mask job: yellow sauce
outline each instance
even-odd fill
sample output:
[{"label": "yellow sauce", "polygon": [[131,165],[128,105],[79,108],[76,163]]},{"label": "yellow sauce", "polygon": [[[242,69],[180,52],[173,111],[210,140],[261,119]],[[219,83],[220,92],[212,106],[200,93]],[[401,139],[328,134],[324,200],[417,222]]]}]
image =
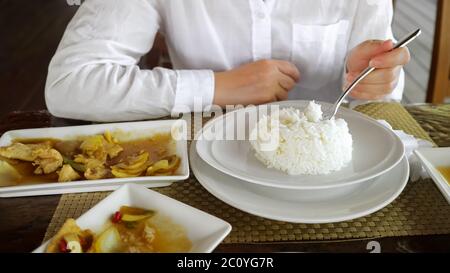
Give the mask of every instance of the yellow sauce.
[{"label": "yellow sauce", "polygon": [[443,176],[446,180],[448,184],[449,183],[450,185],[450,166],[445,166],[447,167],[441,166],[443,167],[438,167],[437,169]]},{"label": "yellow sauce", "polygon": [[[187,234],[186,229],[182,226],[176,223],[169,217],[152,210],[148,210],[135,207],[121,206],[119,211],[123,217],[118,221],[108,221],[104,226],[102,230],[96,234],[89,230],[83,230],[77,226],[74,219],[67,219],[63,226],[49,244],[46,251],[50,253],[61,252],[59,245],[62,239],[71,238],[75,235],[75,240],[83,238],[83,251],[89,253],[113,252],[124,253],[183,253],[192,250],[192,243]],[[131,218],[131,216],[144,216],[141,218]],[[111,219],[115,218],[116,213],[111,215]],[[126,215],[128,220],[125,221]]]},{"label": "yellow sauce", "polygon": [[[129,156],[144,151],[149,153],[151,162],[155,162],[172,153],[176,150],[176,143],[168,132],[153,135],[153,136],[130,141],[119,142],[118,144],[122,146],[123,150],[120,154],[113,159],[107,159],[105,166],[109,167],[118,163],[122,160],[124,160]],[[0,157],[0,159],[7,162],[18,171],[21,176],[20,178],[12,179],[9,177],[3,177],[0,172],[0,187],[21,185],[49,183],[53,182],[57,183],[59,175],[55,172],[44,175],[40,175],[34,174],[35,166],[30,162]],[[74,154],[80,153],[79,146],[86,136],[70,140],[62,140],[49,138],[29,139],[16,139],[12,142],[19,142],[25,144],[35,144],[44,142],[48,142],[51,147],[59,151],[62,155],[72,159]],[[104,178],[115,178],[110,173]],[[83,174],[79,173],[83,181],[85,179]]]},{"label": "yellow sauce", "polygon": [[[123,222],[116,224],[115,225],[121,236],[123,247],[116,252],[129,252],[132,247],[136,252],[146,253],[152,252],[163,253],[175,253],[188,252],[192,247],[192,243],[187,236],[185,229],[183,226],[176,224],[168,217],[158,213],[146,221],[140,221],[132,228],[127,228]],[[150,226],[155,229],[155,240],[150,244],[148,244],[143,236],[143,230],[145,227],[146,223]]]}]

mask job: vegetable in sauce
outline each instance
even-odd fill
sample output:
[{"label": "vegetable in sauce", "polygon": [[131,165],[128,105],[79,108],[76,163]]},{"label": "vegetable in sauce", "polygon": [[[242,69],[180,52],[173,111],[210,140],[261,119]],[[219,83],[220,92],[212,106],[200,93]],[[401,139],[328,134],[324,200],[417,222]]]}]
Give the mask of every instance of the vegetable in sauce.
[{"label": "vegetable in sauce", "polygon": [[169,133],[165,134],[156,134],[152,137],[120,142],[108,131],[103,134],[77,138],[71,140],[49,139],[17,139],[9,146],[0,148],[0,186],[7,186],[51,182],[63,182],[81,180],[87,180],[111,178],[124,178],[141,176],[164,175],[174,175],[178,170],[180,163],[180,158],[173,153],[174,141]]}]

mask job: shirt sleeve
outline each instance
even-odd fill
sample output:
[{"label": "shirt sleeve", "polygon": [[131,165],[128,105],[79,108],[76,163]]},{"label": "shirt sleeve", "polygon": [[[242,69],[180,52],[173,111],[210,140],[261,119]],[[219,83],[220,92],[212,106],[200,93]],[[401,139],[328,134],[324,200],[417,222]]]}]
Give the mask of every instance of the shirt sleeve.
[{"label": "shirt sleeve", "polygon": [[67,28],[56,52],[49,66],[45,96],[48,109],[54,115],[59,117],[97,121],[117,121],[147,119],[169,115],[173,111],[183,112],[200,111],[212,104],[214,92],[214,73],[210,70],[173,70],[162,68],[147,70],[140,69],[137,65],[141,57],[150,51],[161,20],[157,4],[149,0],[86,0],[81,6]]},{"label": "shirt sleeve", "polygon": [[[349,51],[364,41],[373,39],[380,40],[384,40],[391,39],[395,42],[396,41],[393,34],[391,25],[393,17],[393,0],[359,0],[356,15],[353,24],[348,47]],[[404,86],[404,72],[402,68],[397,85],[391,94],[385,96],[384,100],[391,100],[400,101],[402,98]]]}]

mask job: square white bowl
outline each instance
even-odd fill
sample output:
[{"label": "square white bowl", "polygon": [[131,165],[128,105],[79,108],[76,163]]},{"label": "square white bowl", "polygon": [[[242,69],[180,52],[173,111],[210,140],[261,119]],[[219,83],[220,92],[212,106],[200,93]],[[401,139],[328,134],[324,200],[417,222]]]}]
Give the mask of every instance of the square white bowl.
[{"label": "square white bowl", "polygon": [[[198,253],[208,253],[213,251],[231,231],[231,225],[223,220],[171,198],[136,184],[127,184],[112,193],[107,197],[81,216],[76,220],[77,224],[83,229],[90,229],[95,233],[101,232],[112,215],[115,211],[119,210],[122,205],[126,205],[148,209],[155,210],[163,215],[168,217],[175,223],[183,227],[192,243],[192,248],[189,252]],[[49,241],[48,241],[32,252],[35,253],[44,253]]]},{"label": "square white bowl", "polygon": [[420,148],[414,151],[414,152],[422,163],[422,164],[437,186],[449,203],[450,203],[450,185],[445,178],[439,171],[436,167],[441,167],[450,166],[450,147],[446,148]]},{"label": "square white bowl", "polygon": [[29,129],[10,131],[3,134],[0,139],[0,147],[10,145],[14,139],[30,139],[43,138],[72,139],[81,136],[85,136],[98,134],[102,134],[107,130],[113,132],[118,131],[124,139],[119,140],[130,140],[139,138],[150,137],[158,133],[171,133],[175,141],[176,154],[180,157],[181,163],[178,170],[178,174],[170,176],[145,176],[129,178],[115,178],[95,180],[87,180],[59,183],[57,182],[23,185],[0,187],[0,197],[31,196],[83,192],[106,191],[114,190],[127,183],[138,183],[147,187],[157,187],[168,186],[173,182],[187,179],[189,176],[189,163],[187,151],[187,125],[186,120],[179,120],[165,120],[134,122],[115,123],[91,125],[47,128]]}]

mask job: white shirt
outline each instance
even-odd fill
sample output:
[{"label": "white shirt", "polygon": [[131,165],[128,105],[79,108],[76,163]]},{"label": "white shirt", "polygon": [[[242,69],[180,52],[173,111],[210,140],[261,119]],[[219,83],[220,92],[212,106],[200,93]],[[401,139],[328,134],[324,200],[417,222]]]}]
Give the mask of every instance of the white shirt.
[{"label": "white shirt", "polygon": [[[297,66],[301,74],[301,79],[296,88],[289,93],[289,99],[312,99],[332,102],[341,92],[344,61],[349,50],[365,40],[393,38],[391,27],[392,15],[392,0],[185,0],[86,0],[79,9],[67,28],[55,55],[50,63],[46,89],[46,100],[49,111],[56,116],[97,121],[113,121],[147,119],[165,116],[174,111],[193,111],[195,105],[205,107],[211,106],[214,95],[214,71],[230,70],[246,63],[264,59],[279,59],[291,61]],[[165,36],[174,70],[159,68],[144,71],[137,66],[139,59],[151,49],[155,35],[159,31]],[[398,85],[389,98],[401,99],[403,87],[403,74]]]}]

